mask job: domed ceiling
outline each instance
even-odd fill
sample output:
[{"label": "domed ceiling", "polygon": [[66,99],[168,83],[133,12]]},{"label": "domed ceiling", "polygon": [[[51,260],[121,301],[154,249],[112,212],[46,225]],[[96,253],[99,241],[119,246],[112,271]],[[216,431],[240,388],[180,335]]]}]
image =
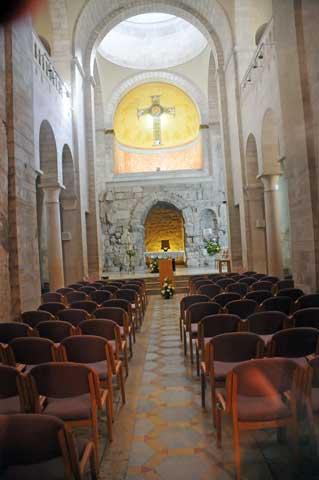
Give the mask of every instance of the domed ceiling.
[{"label": "domed ceiling", "polygon": [[177,147],[188,144],[196,139],[199,133],[200,121],[199,113],[192,99],[182,90],[168,83],[154,82],[140,85],[127,93],[119,104],[114,117],[114,128],[116,139],[121,145],[137,149],[156,149]]},{"label": "domed ceiling", "polygon": [[98,48],[99,53],[105,58],[111,62],[123,67],[145,70],[149,70],[167,68],[182,64],[198,56],[207,47],[207,41],[200,31],[191,24],[183,19],[175,16],[162,13],[148,13],[129,18],[129,19],[120,23],[105,36]]}]

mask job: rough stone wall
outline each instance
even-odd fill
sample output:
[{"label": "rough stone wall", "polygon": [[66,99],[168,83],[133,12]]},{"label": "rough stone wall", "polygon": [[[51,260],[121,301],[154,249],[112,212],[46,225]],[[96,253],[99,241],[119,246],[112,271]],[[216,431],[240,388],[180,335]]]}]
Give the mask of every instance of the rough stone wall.
[{"label": "rough stone wall", "polygon": [[7,321],[10,317],[11,313],[10,300],[11,296],[10,289],[9,260],[8,216],[8,166],[7,139],[5,125],[6,125],[5,76],[4,39],[4,30],[0,27],[0,280],[0,322]]},{"label": "rough stone wall", "polygon": [[136,269],[141,270],[145,269],[144,253],[145,249],[144,224],[148,214],[152,207],[163,202],[170,204],[181,212],[183,216],[185,232],[185,249],[187,264],[190,268],[212,264],[212,259],[207,254],[204,245],[204,240],[200,220],[202,211],[209,208],[215,213],[218,225],[220,242],[223,247],[228,247],[227,230],[227,211],[217,190],[213,186],[211,182],[193,183],[180,183],[132,185],[128,183],[107,185],[105,193],[100,196],[100,217],[102,229],[103,257],[104,271],[118,271],[122,269],[127,269],[128,263],[126,252],[129,244],[132,243],[136,253],[134,260]]},{"label": "rough stone wall", "polygon": [[176,209],[167,207],[155,206],[149,213],[145,222],[145,250],[150,252],[161,251],[161,240],[169,240],[170,244],[170,249],[173,251],[180,251],[184,250],[184,225],[183,218],[179,212]]}]

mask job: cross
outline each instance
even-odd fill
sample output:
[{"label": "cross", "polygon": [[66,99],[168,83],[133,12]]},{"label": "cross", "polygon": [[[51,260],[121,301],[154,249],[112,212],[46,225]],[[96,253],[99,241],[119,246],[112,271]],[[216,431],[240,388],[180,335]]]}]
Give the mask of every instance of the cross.
[{"label": "cross", "polygon": [[161,117],[164,113],[169,115],[175,116],[175,107],[163,107],[160,103],[160,95],[151,96],[152,102],[151,106],[148,108],[138,109],[137,114],[138,118],[147,115],[151,115],[153,118],[153,146],[157,146],[162,145],[161,130]]}]

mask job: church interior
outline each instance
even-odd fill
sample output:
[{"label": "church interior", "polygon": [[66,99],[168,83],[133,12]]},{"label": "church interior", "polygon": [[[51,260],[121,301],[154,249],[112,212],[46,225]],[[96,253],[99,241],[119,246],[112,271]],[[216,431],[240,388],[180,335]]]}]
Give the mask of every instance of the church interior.
[{"label": "church interior", "polygon": [[6,480],[233,480],[314,480],[319,478],[319,8],[318,0],[15,0],[0,7],[0,479]]}]

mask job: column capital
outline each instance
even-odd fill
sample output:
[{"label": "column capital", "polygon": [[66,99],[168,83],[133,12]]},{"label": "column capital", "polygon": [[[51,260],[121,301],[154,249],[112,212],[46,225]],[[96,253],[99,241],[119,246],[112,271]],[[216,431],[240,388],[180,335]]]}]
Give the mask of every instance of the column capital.
[{"label": "column capital", "polygon": [[54,183],[49,183],[45,182],[45,179],[44,182],[42,177],[39,187],[40,188],[41,188],[44,193],[46,197],[46,202],[49,203],[59,203],[59,199],[61,191],[65,189],[64,185],[58,182]]},{"label": "column capital", "polygon": [[278,191],[279,189],[278,183],[281,176],[281,174],[262,174],[257,177],[257,178],[261,179],[263,183],[264,187],[264,191],[267,192]]}]

